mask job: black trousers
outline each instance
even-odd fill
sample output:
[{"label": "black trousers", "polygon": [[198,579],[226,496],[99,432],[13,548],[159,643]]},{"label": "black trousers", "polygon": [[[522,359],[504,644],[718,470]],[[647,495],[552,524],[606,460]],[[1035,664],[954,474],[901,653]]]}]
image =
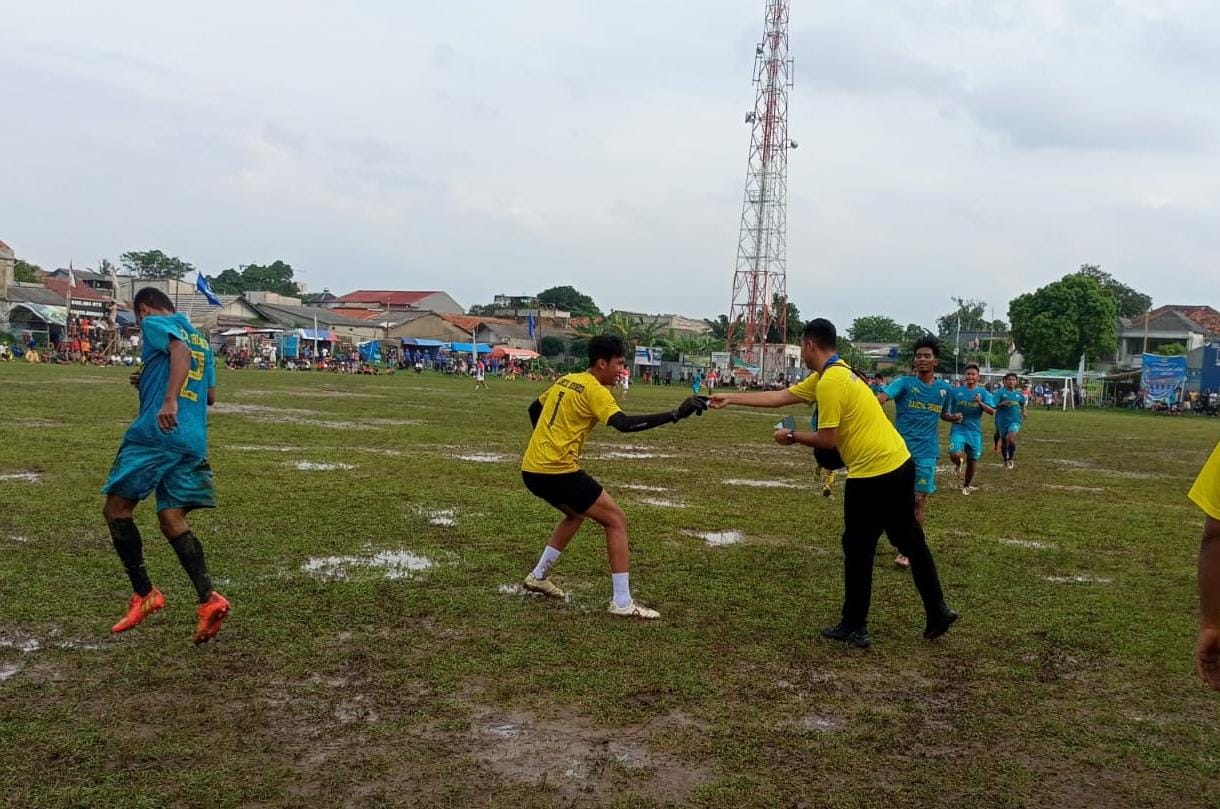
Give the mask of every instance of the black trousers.
[{"label": "black trousers", "polygon": [[855,628],[866,625],[870,605],[875,551],[883,531],[897,550],[909,559],[912,578],[928,613],[935,611],[944,600],[934,561],[922,529],[915,517],[914,500],[915,466],[911,459],[902,466],[887,474],[871,478],[847,479],[844,493],[844,532],[842,538],[845,589],[842,618],[845,625]]}]

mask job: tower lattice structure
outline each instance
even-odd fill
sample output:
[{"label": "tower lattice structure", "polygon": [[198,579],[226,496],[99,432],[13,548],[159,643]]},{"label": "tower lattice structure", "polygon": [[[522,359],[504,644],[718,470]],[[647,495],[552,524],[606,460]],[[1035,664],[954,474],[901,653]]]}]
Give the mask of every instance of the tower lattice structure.
[{"label": "tower lattice structure", "polygon": [[760,377],[768,363],[767,334],[777,331],[779,345],[785,342],[787,324],[786,225],[787,183],[787,152],[797,144],[788,137],[788,93],[792,85],[792,61],[789,55],[789,0],[766,0],[765,29],[762,41],[756,46],[753,80],[756,91],[754,109],[746,115],[746,122],[753,124],[728,327],[728,349],[730,357],[760,367]]}]

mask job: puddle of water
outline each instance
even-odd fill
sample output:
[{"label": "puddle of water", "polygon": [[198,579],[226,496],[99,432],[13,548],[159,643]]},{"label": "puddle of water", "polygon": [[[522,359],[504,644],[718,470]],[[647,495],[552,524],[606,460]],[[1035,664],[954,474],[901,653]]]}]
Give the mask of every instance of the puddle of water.
[{"label": "puddle of water", "polygon": [[499,463],[507,459],[505,455],[493,453],[473,453],[471,454],[465,454],[454,456],[460,460],[478,463]]},{"label": "puddle of water", "polygon": [[353,465],[344,463],[321,463],[306,461],[299,461],[292,464],[294,468],[300,471],[323,471],[350,470],[355,468]]},{"label": "puddle of water", "polygon": [[431,569],[436,563],[425,557],[404,550],[377,551],[368,556],[335,556],[310,558],[300,567],[303,571],[320,578],[332,580],[345,580],[353,570],[359,568],[381,570],[386,579],[399,579],[409,577],[412,573]]},{"label": "puddle of water", "polygon": [[1108,584],[1112,583],[1112,579],[1082,574],[1078,574],[1070,576],[1045,576],[1044,580],[1054,583],[1080,583],[1103,584]]},{"label": "puddle of water", "polygon": [[745,538],[743,532],[736,530],[723,530],[725,531],[707,532],[686,532],[690,535],[703,540],[711,547],[721,547],[736,544],[743,542]]},{"label": "puddle of water", "polygon": [[784,488],[791,489],[802,488],[797,484],[782,480],[761,480],[739,479],[726,479],[721,482],[726,485],[763,488]]},{"label": "puddle of water", "polygon": [[9,664],[0,665],[0,681],[5,681],[11,678],[21,671],[21,667],[16,665]]},{"label": "puddle of water", "polygon": [[0,637],[0,648],[7,648],[26,653],[32,653],[42,649],[42,644],[37,638],[27,638],[21,639],[10,637]]},{"label": "puddle of water", "polygon": [[674,508],[681,509],[688,508],[686,504],[681,502],[658,498],[648,497],[641,498],[640,502],[651,506],[665,508]]},{"label": "puddle of water", "polygon": [[626,451],[613,450],[603,452],[598,455],[599,459],[606,460],[632,460],[655,459],[665,459],[678,457],[674,455],[650,452]]},{"label": "puddle of water", "polygon": [[1031,540],[1027,540],[1012,538],[1002,538],[998,540],[1001,544],[1017,547],[1039,550],[1050,550],[1055,549],[1056,545]]},{"label": "puddle of water", "polygon": [[21,481],[33,483],[39,483],[42,479],[42,473],[30,471],[28,472],[0,473],[0,481]]},{"label": "puddle of water", "polygon": [[424,512],[428,519],[430,525],[436,526],[451,527],[456,525],[456,511],[453,509],[439,509]]}]

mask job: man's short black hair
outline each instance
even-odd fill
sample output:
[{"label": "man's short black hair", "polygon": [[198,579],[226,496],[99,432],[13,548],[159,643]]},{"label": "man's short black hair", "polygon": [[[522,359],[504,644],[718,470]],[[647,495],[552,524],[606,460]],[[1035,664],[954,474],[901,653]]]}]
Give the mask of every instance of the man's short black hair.
[{"label": "man's short black hair", "polygon": [[151,309],[172,312],[176,311],[172,300],[162,291],[153,287],[144,287],[137,292],[133,300],[133,310],[142,305]]},{"label": "man's short black hair", "polygon": [[976,364],[972,363],[965,366],[964,371],[968,371],[972,369],[976,371],[981,371],[980,367]]},{"label": "man's short black hair", "polygon": [[594,365],[600,360],[610,361],[618,357],[625,357],[625,347],[621,337],[611,334],[602,334],[594,337],[589,341],[587,353],[590,367]]},{"label": "man's short black hair", "polygon": [[802,341],[811,341],[819,348],[832,350],[837,348],[837,334],[834,324],[824,318],[815,318],[806,324],[802,332]]},{"label": "man's short black hair", "polygon": [[1014,372],[1009,372],[1005,374],[1004,379],[1006,380],[1009,378],[1019,379],[1018,374]]},{"label": "man's short black hair", "polygon": [[928,334],[917,339],[913,344],[912,353],[913,354],[922,348],[930,348],[934,357],[939,359],[940,353],[939,341],[935,336]]}]

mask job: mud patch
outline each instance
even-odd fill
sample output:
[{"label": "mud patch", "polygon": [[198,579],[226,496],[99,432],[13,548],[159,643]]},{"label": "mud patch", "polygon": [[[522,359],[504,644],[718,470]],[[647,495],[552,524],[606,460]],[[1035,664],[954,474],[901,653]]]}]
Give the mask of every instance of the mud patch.
[{"label": "mud patch", "polygon": [[503,778],[530,783],[543,783],[558,790],[565,802],[594,800],[600,804],[635,793],[656,801],[681,801],[712,776],[707,767],[649,748],[651,734],[684,722],[684,717],[664,717],[642,725],[602,728],[578,717],[567,716],[556,720],[543,719],[528,713],[498,713],[487,713],[473,719],[466,741],[475,759]]},{"label": "mud patch", "polygon": [[0,473],[0,482],[7,481],[16,481],[32,483],[38,483],[42,482],[42,473],[35,471],[24,471],[22,472],[14,472]]},{"label": "mud patch", "polygon": [[399,579],[411,577],[415,573],[425,571],[435,566],[435,562],[428,558],[405,550],[386,550],[363,555],[316,557],[307,560],[301,565],[301,570],[317,578],[332,581],[345,581],[358,572],[375,572],[388,579]]},{"label": "mud patch", "polygon": [[767,480],[735,479],[726,479],[721,482],[725,485],[760,488],[777,488],[792,489],[807,488],[799,484],[785,480]]},{"label": "mud patch", "polygon": [[354,465],[343,463],[329,463],[306,461],[302,460],[289,464],[299,471],[327,471],[350,470],[355,468]]},{"label": "mud patch", "polygon": [[31,636],[17,635],[4,635],[0,637],[0,649],[12,649],[27,654],[35,653],[44,647],[42,642],[36,638]]},{"label": "mud patch", "polygon": [[745,536],[741,531],[735,530],[722,530],[724,531],[707,532],[685,531],[687,535],[702,539],[709,547],[722,547],[741,543],[745,540]]},{"label": "mud patch", "polygon": [[812,713],[801,717],[791,722],[791,726],[805,732],[828,733],[842,730],[844,726],[843,720],[838,717],[822,714]]},{"label": "mud patch", "polygon": [[325,389],[314,391],[293,390],[290,392],[261,389],[236,390],[236,395],[254,397],[282,395],[296,397],[333,398],[388,398],[383,394],[360,393],[329,389]]}]

